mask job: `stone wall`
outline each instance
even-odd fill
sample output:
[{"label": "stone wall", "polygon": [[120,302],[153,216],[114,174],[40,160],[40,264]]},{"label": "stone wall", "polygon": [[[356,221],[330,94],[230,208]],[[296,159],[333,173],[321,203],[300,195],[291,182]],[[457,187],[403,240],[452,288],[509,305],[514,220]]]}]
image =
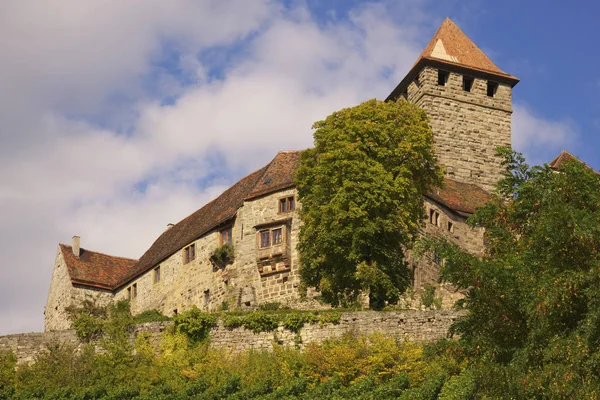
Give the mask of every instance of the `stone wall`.
[{"label": "stone wall", "polygon": [[75,285],[72,285],[62,253],[59,247],[56,255],[51,283],[44,313],[45,315],[45,331],[61,331],[71,328],[71,322],[68,314],[66,310],[69,306],[80,306],[86,300],[90,301],[99,306],[105,306],[112,302],[114,297],[112,293],[108,291]]},{"label": "stone wall", "polygon": [[[137,314],[145,310],[157,309],[166,315],[174,315],[195,305],[205,311],[214,311],[226,304],[229,308],[252,309],[264,302],[276,302],[301,308],[299,292],[298,256],[296,246],[300,224],[297,211],[300,207],[295,189],[291,188],[246,201],[238,211],[234,220],[186,245],[194,244],[196,257],[191,262],[184,264],[183,248],[154,267],[160,267],[160,280],[156,282],[154,268],[116,291],[115,300],[128,299],[136,285],[136,296],[130,298],[132,313]],[[221,268],[210,261],[210,256],[220,244],[220,230],[231,229],[235,256],[233,263]],[[283,230],[282,244],[264,249],[258,249],[258,231],[278,228]],[[279,199],[294,196],[296,200],[296,210],[284,213],[279,213]]]},{"label": "stone wall", "polygon": [[445,167],[447,176],[458,181],[476,184],[489,191],[501,177],[502,170],[499,159],[495,155],[496,148],[502,146],[511,146],[512,88],[508,85],[499,83],[494,97],[487,97],[487,80],[475,78],[470,92],[464,91],[462,87],[463,74],[450,72],[445,86],[438,85],[438,69],[427,66],[419,73],[418,82],[412,82],[407,89],[408,100],[417,104],[425,110],[430,118],[438,162]]},{"label": "stone wall", "polygon": [[[431,341],[447,337],[450,325],[465,312],[461,311],[447,310],[423,311],[415,310],[380,312],[370,311],[342,313],[340,324],[306,324],[297,335],[280,327],[276,331],[255,334],[243,328],[228,330],[221,323],[210,331],[211,346],[227,348],[233,351],[256,349],[271,350],[275,339],[285,346],[305,345],[312,342],[320,343],[326,339],[338,337],[348,332],[359,334],[369,334],[377,332],[402,340],[421,341]],[[14,351],[19,363],[32,361],[50,346],[60,343],[65,343],[75,346],[81,345],[73,330],[56,332],[33,333],[9,335],[0,337],[0,351]],[[161,335],[170,322],[155,322],[137,325],[132,335],[132,341],[140,332],[148,332],[152,343],[158,347]]]}]

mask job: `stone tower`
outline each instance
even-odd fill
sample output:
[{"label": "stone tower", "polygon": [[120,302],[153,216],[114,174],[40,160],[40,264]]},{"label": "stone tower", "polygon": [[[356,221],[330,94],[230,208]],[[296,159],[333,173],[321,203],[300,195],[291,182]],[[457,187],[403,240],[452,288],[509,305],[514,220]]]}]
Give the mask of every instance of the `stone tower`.
[{"label": "stone tower", "polygon": [[445,167],[446,177],[462,182],[475,184],[489,191],[501,177],[500,161],[495,155],[495,149],[500,146],[511,146],[512,89],[520,80],[500,70],[450,19],[446,18],[430,42],[406,76],[385,100],[396,101],[401,98],[416,103],[426,111],[430,118],[438,162]]}]

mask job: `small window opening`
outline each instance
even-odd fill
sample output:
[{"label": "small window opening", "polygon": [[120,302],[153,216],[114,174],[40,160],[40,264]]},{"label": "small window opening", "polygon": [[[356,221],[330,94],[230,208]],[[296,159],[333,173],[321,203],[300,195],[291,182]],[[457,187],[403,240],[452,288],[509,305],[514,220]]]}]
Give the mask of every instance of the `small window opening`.
[{"label": "small window opening", "polygon": [[294,210],[295,208],[295,200],[294,196],[290,196],[290,197],[280,199],[279,202],[279,212],[282,213],[290,212]]},{"label": "small window opening", "polygon": [[178,309],[174,309],[173,311],[173,315],[176,316],[178,315]]},{"label": "small window opening", "polygon": [[287,283],[288,281],[288,277],[283,277],[282,281],[283,283]]},{"label": "small window opening", "polygon": [[204,299],[205,305],[208,305],[210,302],[210,290],[205,290],[204,293]]},{"label": "small window opening", "polygon": [[498,85],[498,83],[490,81],[488,81],[487,84],[487,96],[490,97],[494,97],[497,91]]},{"label": "small window opening", "polygon": [[195,248],[195,244],[191,244],[191,245],[184,248],[184,264],[186,264],[190,262],[195,259],[196,255]]},{"label": "small window opening", "polygon": [[128,300],[131,300],[132,298],[132,288],[130,287],[127,288]]},{"label": "small window opening", "polygon": [[250,307],[251,306],[251,302],[248,301],[244,303],[246,305],[244,306]]},{"label": "small window opening", "polygon": [[232,227],[227,227],[229,228],[220,231],[219,241],[221,246],[226,244],[231,245],[233,244],[232,239]]},{"label": "small window opening", "polygon": [[154,269],[154,283],[156,283],[160,281],[161,277],[161,273],[160,266]]},{"label": "small window opening", "polygon": [[261,231],[260,234],[260,248],[263,248],[270,247],[271,243],[270,244],[271,232],[268,230],[264,231]]},{"label": "small window opening", "polygon": [[224,285],[227,286],[229,285],[229,280],[224,280]]},{"label": "small window opening", "polygon": [[137,283],[135,283],[134,285],[133,283],[132,290],[132,297],[135,298],[137,297]]},{"label": "small window opening", "polygon": [[434,213],[435,213],[433,209],[430,209],[429,212],[429,222],[433,224],[434,220]]},{"label": "small window opening", "polygon": [[453,223],[449,221],[448,220],[447,227],[448,232],[453,232]]},{"label": "small window opening", "polygon": [[446,86],[446,84],[448,81],[449,74],[447,71],[439,70],[438,71],[438,85],[442,86]]},{"label": "small window opening", "polygon": [[474,78],[466,76],[463,76],[463,83],[462,88],[463,86],[463,91],[470,92],[472,88],[474,80]]}]

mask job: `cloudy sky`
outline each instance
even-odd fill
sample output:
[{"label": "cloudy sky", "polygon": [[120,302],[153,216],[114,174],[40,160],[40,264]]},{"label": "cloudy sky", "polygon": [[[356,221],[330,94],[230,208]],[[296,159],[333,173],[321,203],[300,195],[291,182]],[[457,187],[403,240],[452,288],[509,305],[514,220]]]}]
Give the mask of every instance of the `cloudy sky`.
[{"label": "cloudy sky", "polygon": [[576,0],[555,9],[547,1],[422,0],[359,1],[183,0],[70,0],[52,1],[4,0],[0,4],[0,247],[3,258],[0,285],[0,334],[43,330],[44,308],[58,242],[69,243],[73,234],[81,235],[84,248],[137,259],[170,222],[177,222],[206,203],[242,176],[270,161],[278,150],[302,149],[312,145],[311,124],[336,110],[372,98],[384,99],[408,70],[444,18],[449,15],[500,68],[522,79],[514,90],[513,145],[535,163],[550,161],[564,147],[595,168],[600,168],[600,78],[597,46],[599,5]]}]

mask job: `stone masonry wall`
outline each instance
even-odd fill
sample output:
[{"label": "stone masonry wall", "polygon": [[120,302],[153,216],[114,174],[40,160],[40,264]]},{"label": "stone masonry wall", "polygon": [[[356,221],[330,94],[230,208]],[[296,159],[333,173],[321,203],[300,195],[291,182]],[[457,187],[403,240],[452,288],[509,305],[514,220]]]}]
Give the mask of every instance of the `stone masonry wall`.
[{"label": "stone masonry wall", "polygon": [[87,287],[73,286],[69,277],[62,252],[59,247],[56,255],[52,278],[45,310],[45,331],[59,331],[68,329],[72,326],[66,309],[72,305],[79,306],[86,300],[92,301],[99,306],[107,306],[113,299],[113,294],[108,291],[99,290]]},{"label": "stone masonry wall", "polygon": [[417,104],[425,110],[429,116],[434,136],[434,143],[439,164],[445,166],[447,176],[458,181],[476,184],[489,191],[501,177],[500,159],[495,156],[496,147],[511,146],[512,87],[499,82],[495,97],[487,97],[487,80],[475,78],[470,93],[462,89],[463,74],[450,72],[446,86],[438,86],[438,69],[427,66],[419,74],[418,82],[412,82],[408,88],[408,100]]},{"label": "stone masonry wall", "polygon": [[[370,311],[342,313],[340,324],[315,324],[305,325],[300,331],[299,338],[293,333],[280,327],[277,331],[255,334],[243,328],[228,330],[221,323],[210,331],[210,342],[213,347],[229,349],[233,351],[241,351],[250,349],[263,350],[272,350],[275,339],[285,346],[305,345],[312,342],[320,343],[327,339],[339,337],[346,333],[367,334],[379,332],[387,336],[391,336],[399,340],[422,341],[431,341],[447,337],[450,325],[465,312],[464,311],[446,310],[426,311],[409,310],[405,311],[378,312]],[[48,346],[64,343],[77,347],[80,343],[73,330],[56,332],[33,333],[9,335],[0,337],[0,352],[11,351],[16,355],[19,363],[34,361],[37,355],[47,351]],[[158,347],[162,333],[170,322],[153,322],[137,326],[132,334],[132,341],[140,332],[149,332],[151,343]]]},{"label": "stone masonry wall", "polygon": [[[484,250],[484,228],[472,228],[466,224],[466,218],[453,212],[444,206],[426,198],[424,202],[426,217],[422,232],[425,237],[442,237],[459,246],[465,251],[475,255],[481,255]],[[442,300],[442,308],[452,308],[457,300],[464,296],[448,283],[439,283],[438,281],[442,260],[429,251],[418,259],[410,256],[408,260],[412,267],[413,281],[413,287],[418,295],[425,285],[436,286],[437,294]],[[417,296],[411,306],[420,308],[420,300]]]},{"label": "stone masonry wall", "polygon": [[[297,242],[300,222],[296,211],[279,213],[279,199],[294,196],[296,200],[296,210],[300,207],[297,197],[296,190],[292,188],[247,201],[239,210],[232,225],[226,225],[209,233],[189,244],[195,243],[196,258],[187,264],[183,263],[183,249],[181,249],[155,267],[160,267],[160,280],[156,281],[154,268],[116,291],[115,300],[127,299],[135,284],[137,296],[131,298],[131,312],[137,314],[145,310],[157,309],[166,315],[172,315],[190,308],[193,304],[205,311],[214,311],[226,304],[230,308],[251,309],[264,302],[277,302],[289,305],[299,305],[300,298],[299,293],[298,256],[295,246]],[[210,261],[210,257],[219,244],[220,230],[231,228],[235,258],[233,263],[222,268],[217,266]],[[283,244],[265,249],[259,249],[257,234],[261,229],[283,228]]]}]

